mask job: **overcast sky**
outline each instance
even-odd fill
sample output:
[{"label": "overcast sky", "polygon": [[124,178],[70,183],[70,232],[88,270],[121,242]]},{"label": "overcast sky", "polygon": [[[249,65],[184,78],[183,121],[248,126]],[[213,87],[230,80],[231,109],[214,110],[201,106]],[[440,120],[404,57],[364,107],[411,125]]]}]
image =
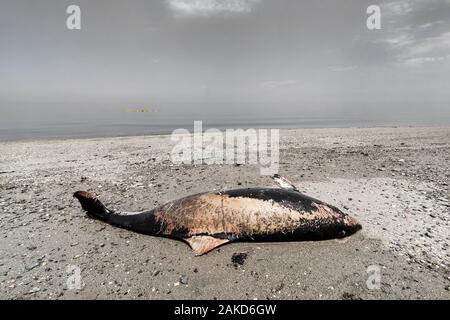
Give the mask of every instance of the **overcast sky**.
[{"label": "overcast sky", "polygon": [[[58,102],[60,107],[69,102],[85,101],[133,103],[144,102],[159,108],[175,103],[231,104],[242,103],[272,103],[301,106],[311,103],[326,107],[360,103],[362,108],[370,102],[406,109],[413,103],[449,111],[450,93],[450,0],[348,1],[325,0],[317,1],[282,0],[137,0],[124,1],[108,0],[42,0],[38,1],[0,0],[0,110],[15,104]],[[371,4],[380,4],[382,9],[382,30],[369,31],[366,27],[366,9]],[[80,5],[82,12],[82,29],[74,31],[66,29],[66,7],[71,4]]]}]

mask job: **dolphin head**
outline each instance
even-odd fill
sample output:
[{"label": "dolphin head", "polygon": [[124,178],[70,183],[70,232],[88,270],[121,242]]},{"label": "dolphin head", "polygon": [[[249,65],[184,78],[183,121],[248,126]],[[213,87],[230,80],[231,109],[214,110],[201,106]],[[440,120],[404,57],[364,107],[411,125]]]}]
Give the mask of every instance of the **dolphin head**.
[{"label": "dolphin head", "polygon": [[362,229],[362,227],[357,220],[350,216],[345,214],[345,217],[343,218],[343,222],[339,223],[337,223],[336,227],[338,231],[336,238],[341,238],[349,236],[357,232]]},{"label": "dolphin head", "polygon": [[357,220],[333,206],[322,203],[313,203],[312,205],[317,210],[312,213],[317,217],[319,222],[315,224],[316,228],[315,229],[318,234],[325,239],[339,238],[343,238],[352,235],[362,229],[361,224]]}]

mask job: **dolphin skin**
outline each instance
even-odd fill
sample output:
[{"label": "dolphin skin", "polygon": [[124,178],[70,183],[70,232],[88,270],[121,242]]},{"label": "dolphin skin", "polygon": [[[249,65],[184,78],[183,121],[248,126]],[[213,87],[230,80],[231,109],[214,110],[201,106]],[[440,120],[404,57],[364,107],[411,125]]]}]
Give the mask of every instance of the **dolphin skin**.
[{"label": "dolphin skin", "polygon": [[220,192],[210,192],[193,195],[167,203],[151,210],[134,213],[124,213],[116,212],[107,208],[93,195],[83,191],[79,191],[74,194],[89,217],[100,220],[112,225],[147,235],[167,237],[186,241],[197,255],[202,255],[217,247],[232,241],[281,241],[322,240],[345,237],[353,234],[361,229],[361,225],[354,219],[337,208],[321,201],[307,196],[294,189],[266,188],[247,188]]}]

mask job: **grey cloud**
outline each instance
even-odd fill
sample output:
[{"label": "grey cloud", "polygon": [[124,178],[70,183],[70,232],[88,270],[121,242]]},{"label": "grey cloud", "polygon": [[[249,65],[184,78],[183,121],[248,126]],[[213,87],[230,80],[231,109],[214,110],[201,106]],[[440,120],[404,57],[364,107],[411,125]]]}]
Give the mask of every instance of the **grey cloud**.
[{"label": "grey cloud", "polygon": [[395,61],[401,63],[408,65],[415,65],[430,62],[440,62],[446,60],[450,53],[450,20],[447,19],[450,15],[450,1],[440,0],[415,0],[411,1],[399,1],[389,2],[383,5],[383,11],[387,25],[387,35],[385,38],[378,40],[378,43],[384,43]]},{"label": "grey cloud", "polygon": [[172,10],[178,15],[197,16],[208,16],[226,13],[248,13],[262,0],[230,0],[226,1],[220,0],[166,0],[169,7]]},{"label": "grey cloud", "polygon": [[282,88],[291,87],[299,83],[295,80],[283,80],[281,81],[268,81],[261,83],[261,87],[271,89]]},{"label": "grey cloud", "polygon": [[335,72],[341,72],[350,71],[354,70],[358,68],[358,66],[354,65],[350,65],[352,66],[340,66],[330,67],[330,71],[331,70]]}]

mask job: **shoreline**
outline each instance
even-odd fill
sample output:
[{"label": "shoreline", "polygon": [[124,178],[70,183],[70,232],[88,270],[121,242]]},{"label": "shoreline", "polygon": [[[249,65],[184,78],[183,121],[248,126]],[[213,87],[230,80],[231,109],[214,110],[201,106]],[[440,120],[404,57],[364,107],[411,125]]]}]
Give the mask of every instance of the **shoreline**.
[{"label": "shoreline", "polygon": [[[276,129],[282,131],[311,130],[321,130],[334,129],[338,130],[340,129],[344,130],[346,129],[355,130],[362,129],[360,130],[369,129],[397,129],[416,128],[420,129],[429,128],[450,128],[450,124],[446,125],[439,124],[433,125],[417,125],[411,124],[409,125],[389,125],[369,126],[365,127],[363,126],[345,126],[339,127],[335,126],[327,127],[317,126],[319,127],[284,127],[280,128],[274,127],[259,127],[255,128],[247,127],[225,128],[225,129],[236,130],[241,129],[245,130],[249,129],[266,130]],[[108,135],[88,136],[84,137],[80,136],[66,137],[53,137],[31,138],[24,138],[2,139],[0,136],[0,144],[12,143],[31,142],[60,141],[83,140],[112,139],[154,137],[167,137],[172,135],[172,133],[146,133],[142,134],[116,135]],[[191,133],[191,128],[187,128]],[[220,129],[218,130],[223,131],[224,129]]]}]

